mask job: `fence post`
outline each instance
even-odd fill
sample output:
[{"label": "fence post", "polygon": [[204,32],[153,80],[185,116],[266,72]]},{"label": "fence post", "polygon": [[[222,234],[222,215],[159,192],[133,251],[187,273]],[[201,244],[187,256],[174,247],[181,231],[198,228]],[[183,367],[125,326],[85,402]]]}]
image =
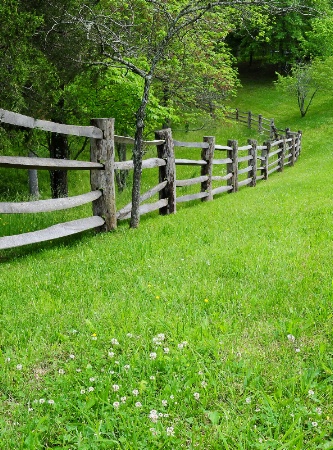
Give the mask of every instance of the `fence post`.
[{"label": "fence post", "polygon": [[280,158],[280,160],[278,164],[279,168],[278,167],[278,172],[282,172],[284,169],[284,162],[286,151],[286,139],[283,135],[282,137],[282,144],[280,144],[281,151],[278,154],[278,158]]},{"label": "fence post", "polygon": [[235,120],[238,121],[239,119],[239,110],[240,109],[236,108],[235,113]]},{"label": "fence post", "polygon": [[201,192],[207,192],[209,196],[202,198],[202,201],[208,201],[213,200],[212,189],[212,178],[213,162],[215,146],[215,136],[206,136],[203,138],[203,142],[208,143],[208,147],[202,149],[201,155],[201,159],[208,163],[205,165],[201,166],[201,176],[208,176],[208,180],[201,182]]},{"label": "fence post", "polygon": [[167,184],[164,189],[159,192],[159,199],[168,199],[168,205],[159,209],[159,214],[163,215],[171,214],[176,212],[176,184],[175,165],[174,146],[172,136],[172,132],[170,128],[161,130],[155,132],[155,138],[159,140],[165,140],[163,144],[157,146],[158,157],[166,160],[166,165],[159,167],[159,182],[167,181]]},{"label": "fence post", "polygon": [[92,170],[90,179],[91,181],[91,187],[92,191],[100,189],[102,192],[102,196],[93,202],[93,214],[104,218],[105,224],[102,230],[107,231],[116,229],[117,225],[115,191],[115,167],[114,163],[115,159],[114,142],[114,118],[106,119],[91,119],[91,125],[101,129],[103,133],[103,139],[91,139],[91,161],[104,164],[104,170]]},{"label": "fence post", "polygon": [[292,132],[291,133],[289,127],[288,129],[287,127],[286,132],[287,139],[291,139],[291,143],[289,144],[288,142],[288,146],[290,145],[291,148],[290,149],[291,156],[289,158],[289,162],[290,166],[294,166],[296,158],[296,139],[295,135]]},{"label": "fence post", "polygon": [[263,129],[263,117],[260,113],[258,116],[258,132],[261,133],[262,133]]},{"label": "fence post", "polygon": [[231,150],[227,150],[227,157],[231,159],[231,162],[227,164],[227,171],[228,173],[232,173],[232,178],[228,179],[227,184],[230,186],[232,186],[232,190],[228,191],[229,193],[238,191],[238,141],[236,140],[228,140],[228,144],[227,142],[228,147],[231,147]]},{"label": "fence post", "polygon": [[272,139],[276,138],[276,128],[274,123],[274,119],[270,119],[270,139]]},{"label": "fence post", "polygon": [[296,156],[296,160],[297,160],[301,153],[301,145],[302,135],[302,131],[300,130],[298,130],[297,135],[297,145]]},{"label": "fence post", "polygon": [[266,141],[265,143],[264,141],[264,147],[265,145],[266,149],[263,149],[261,154],[262,160],[262,165],[263,167],[261,171],[261,175],[263,175],[263,179],[266,180],[268,179],[268,164],[269,154],[271,146],[271,142],[270,141]]},{"label": "fence post", "polygon": [[249,175],[252,179],[251,184],[250,182],[249,186],[254,187],[256,186],[257,168],[257,140],[252,139],[248,139],[248,143],[253,148],[249,149],[248,155],[252,157],[252,159],[248,161],[248,165],[251,166],[251,170],[249,171]]},{"label": "fence post", "polygon": [[252,113],[250,110],[248,113],[248,118],[247,120],[248,124],[248,128],[252,129],[251,128],[252,124]]}]

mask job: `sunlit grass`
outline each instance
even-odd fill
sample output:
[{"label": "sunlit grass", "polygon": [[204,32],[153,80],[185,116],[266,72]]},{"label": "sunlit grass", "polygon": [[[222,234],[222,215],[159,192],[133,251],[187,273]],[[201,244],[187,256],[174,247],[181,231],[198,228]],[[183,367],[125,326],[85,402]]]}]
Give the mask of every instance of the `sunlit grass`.
[{"label": "sunlit grass", "polygon": [[[268,84],[259,89],[246,84],[234,104],[275,117],[277,123],[304,131],[302,156],[295,166],[258,183],[256,188],[243,188],[236,194],[221,195],[212,202],[197,202],[180,208],[176,215],[161,217],[156,214],[142,218],[139,230],[128,230],[128,223],[121,223],[115,233],[83,236],[54,243],[1,252],[1,266],[0,445],[1,449],[181,449],[331,449],[333,445],[332,272],[333,207],[331,181],[333,167],[330,110],[324,108],[327,100],[320,97],[303,121],[291,99],[282,100]],[[178,140],[202,141],[202,134],[216,134],[218,144],[237,137],[243,145],[252,134],[245,126],[229,125],[223,131],[207,130],[200,134],[175,134]],[[144,184],[157,183],[157,170]]]}]

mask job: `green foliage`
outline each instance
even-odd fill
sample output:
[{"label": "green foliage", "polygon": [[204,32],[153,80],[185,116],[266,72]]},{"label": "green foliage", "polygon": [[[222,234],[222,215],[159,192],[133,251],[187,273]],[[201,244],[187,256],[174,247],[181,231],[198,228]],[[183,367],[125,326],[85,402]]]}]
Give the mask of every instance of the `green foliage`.
[{"label": "green foliage", "polygon": [[299,109],[302,117],[304,117],[312,103],[314,97],[319,90],[330,92],[330,87],[333,81],[333,72],[332,65],[333,57],[329,57],[324,60],[318,58],[309,63],[300,63],[293,65],[290,76],[282,76],[278,74],[277,86],[282,90],[291,94],[297,98]]}]

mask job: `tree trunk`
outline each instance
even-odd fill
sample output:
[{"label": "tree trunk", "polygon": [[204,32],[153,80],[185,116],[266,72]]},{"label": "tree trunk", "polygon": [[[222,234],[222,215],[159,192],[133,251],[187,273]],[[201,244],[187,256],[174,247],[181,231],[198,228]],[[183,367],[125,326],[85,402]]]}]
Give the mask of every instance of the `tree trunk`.
[{"label": "tree trunk", "polygon": [[[68,196],[68,182],[67,171],[54,170],[50,172],[51,192],[52,198],[59,198]],[[57,159],[69,159],[69,149],[67,136],[57,133],[52,133],[51,136],[49,146],[50,157]]]},{"label": "tree trunk", "polygon": [[[38,175],[38,171],[35,169],[30,169],[29,171],[28,169],[29,186],[29,190],[30,198],[34,200],[35,200],[39,199],[39,194]],[[29,157],[35,157],[35,155],[33,152],[29,152]]]},{"label": "tree trunk", "polygon": [[140,218],[139,210],[142,167],[143,145],[143,133],[146,114],[146,107],[148,102],[150,86],[152,79],[151,75],[145,78],[144,91],[140,106],[136,114],[136,126],[135,139],[133,151],[133,161],[134,165],[132,195],[132,206],[130,226],[132,228],[137,228],[139,224]]},{"label": "tree trunk", "polygon": [[[116,179],[117,185],[119,192],[121,192],[125,189],[128,176],[128,170],[117,170],[115,174],[116,175]],[[126,144],[117,142],[119,143],[115,143],[116,150],[118,155],[119,161],[126,161]]]}]

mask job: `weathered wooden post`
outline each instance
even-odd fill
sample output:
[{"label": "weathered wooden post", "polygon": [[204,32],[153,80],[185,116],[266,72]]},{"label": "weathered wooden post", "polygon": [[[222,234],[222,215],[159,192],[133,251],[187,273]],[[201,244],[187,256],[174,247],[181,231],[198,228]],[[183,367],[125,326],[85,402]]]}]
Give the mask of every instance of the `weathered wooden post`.
[{"label": "weathered wooden post", "polygon": [[176,212],[176,177],[174,147],[171,128],[160,130],[155,132],[155,138],[159,140],[165,140],[164,144],[158,145],[157,148],[158,158],[165,159],[167,165],[159,167],[159,182],[167,181],[166,187],[159,192],[159,199],[168,199],[168,205],[159,209],[159,214],[164,215],[171,214]]},{"label": "weathered wooden post", "polygon": [[213,200],[212,189],[212,180],[213,162],[215,146],[215,136],[204,136],[203,141],[208,144],[208,148],[203,148],[201,154],[201,159],[208,163],[205,165],[201,166],[201,176],[206,176],[209,178],[201,183],[201,192],[207,192],[208,196],[202,198],[202,201],[208,201]]},{"label": "weathered wooden post", "polygon": [[297,141],[296,150],[296,160],[297,160],[301,153],[301,144],[302,136],[302,132],[303,131],[299,130],[298,129],[297,136],[296,143]]},{"label": "weathered wooden post", "polygon": [[233,188],[229,191],[229,193],[238,191],[238,141],[236,140],[228,140],[228,144],[227,142],[228,147],[231,147],[231,150],[227,150],[227,158],[231,159],[231,163],[227,163],[227,171],[228,173],[232,173],[232,178],[228,179],[227,184]]},{"label": "weathered wooden post", "polygon": [[274,119],[270,119],[270,139],[274,139],[276,136],[276,128],[274,123]]},{"label": "weathered wooden post", "polygon": [[252,124],[252,113],[250,110],[248,113],[247,124],[248,122],[248,128],[250,128],[251,130]]},{"label": "weathered wooden post", "polygon": [[252,146],[248,153],[252,158],[248,162],[248,166],[251,166],[251,170],[249,172],[249,177],[253,179],[249,185],[249,186],[254,187],[256,186],[257,170],[257,140],[252,139],[248,139],[248,144]]},{"label": "weathered wooden post", "polygon": [[281,150],[278,154],[279,161],[278,164],[278,172],[282,172],[284,169],[284,163],[286,152],[286,139],[283,135],[282,139],[282,143],[278,146],[282,149]]},{"label": "weathered wooden post", "polygon": [[270,141],[266,141],[263,146],[266,148],[262,149],[261,155],[262,165],[261,174],[263,177],[263,179],[267,180],[268,178],[268,163],[270,150],[271,146],[271,142]]},{"label": "weathered wooden post", "polygon": [[294,166],[296,159],[296,139],[295,134],[292,133],[289,128],[287,128],[286,133],[287,138],[288,140],[291,139],[291,143],[289,144],[288,142],[288,146],[290,146],[290,153],[289,162],[290,166]]},{"label": "weathered wooden post", "polygon": [[104,231],[108,231],[116,229],[117,225],[115,191],[115,167],[114,163],[115,159],[114,140],[114,118],[107,119],[92,119],[90,124],[100,129],[103,133],[103,139],[91,139],[91,161],[100,163],[104,165],[104,170],[91,170],[91,188],[93,191],[98,189],[102,191],[102,196],[93,202],[93,214],[104,218],[105,222]]},{"label": "weathered wooden post", "polygon": [[235,120],[238,121],[239,119],[239,110],[240,109],[236,108],[235,113]]},{"label": "weathered wooden post", "polygon": [[261,133],[263,132],[263,117],[260,113],[258,116],[258,132]]}]

